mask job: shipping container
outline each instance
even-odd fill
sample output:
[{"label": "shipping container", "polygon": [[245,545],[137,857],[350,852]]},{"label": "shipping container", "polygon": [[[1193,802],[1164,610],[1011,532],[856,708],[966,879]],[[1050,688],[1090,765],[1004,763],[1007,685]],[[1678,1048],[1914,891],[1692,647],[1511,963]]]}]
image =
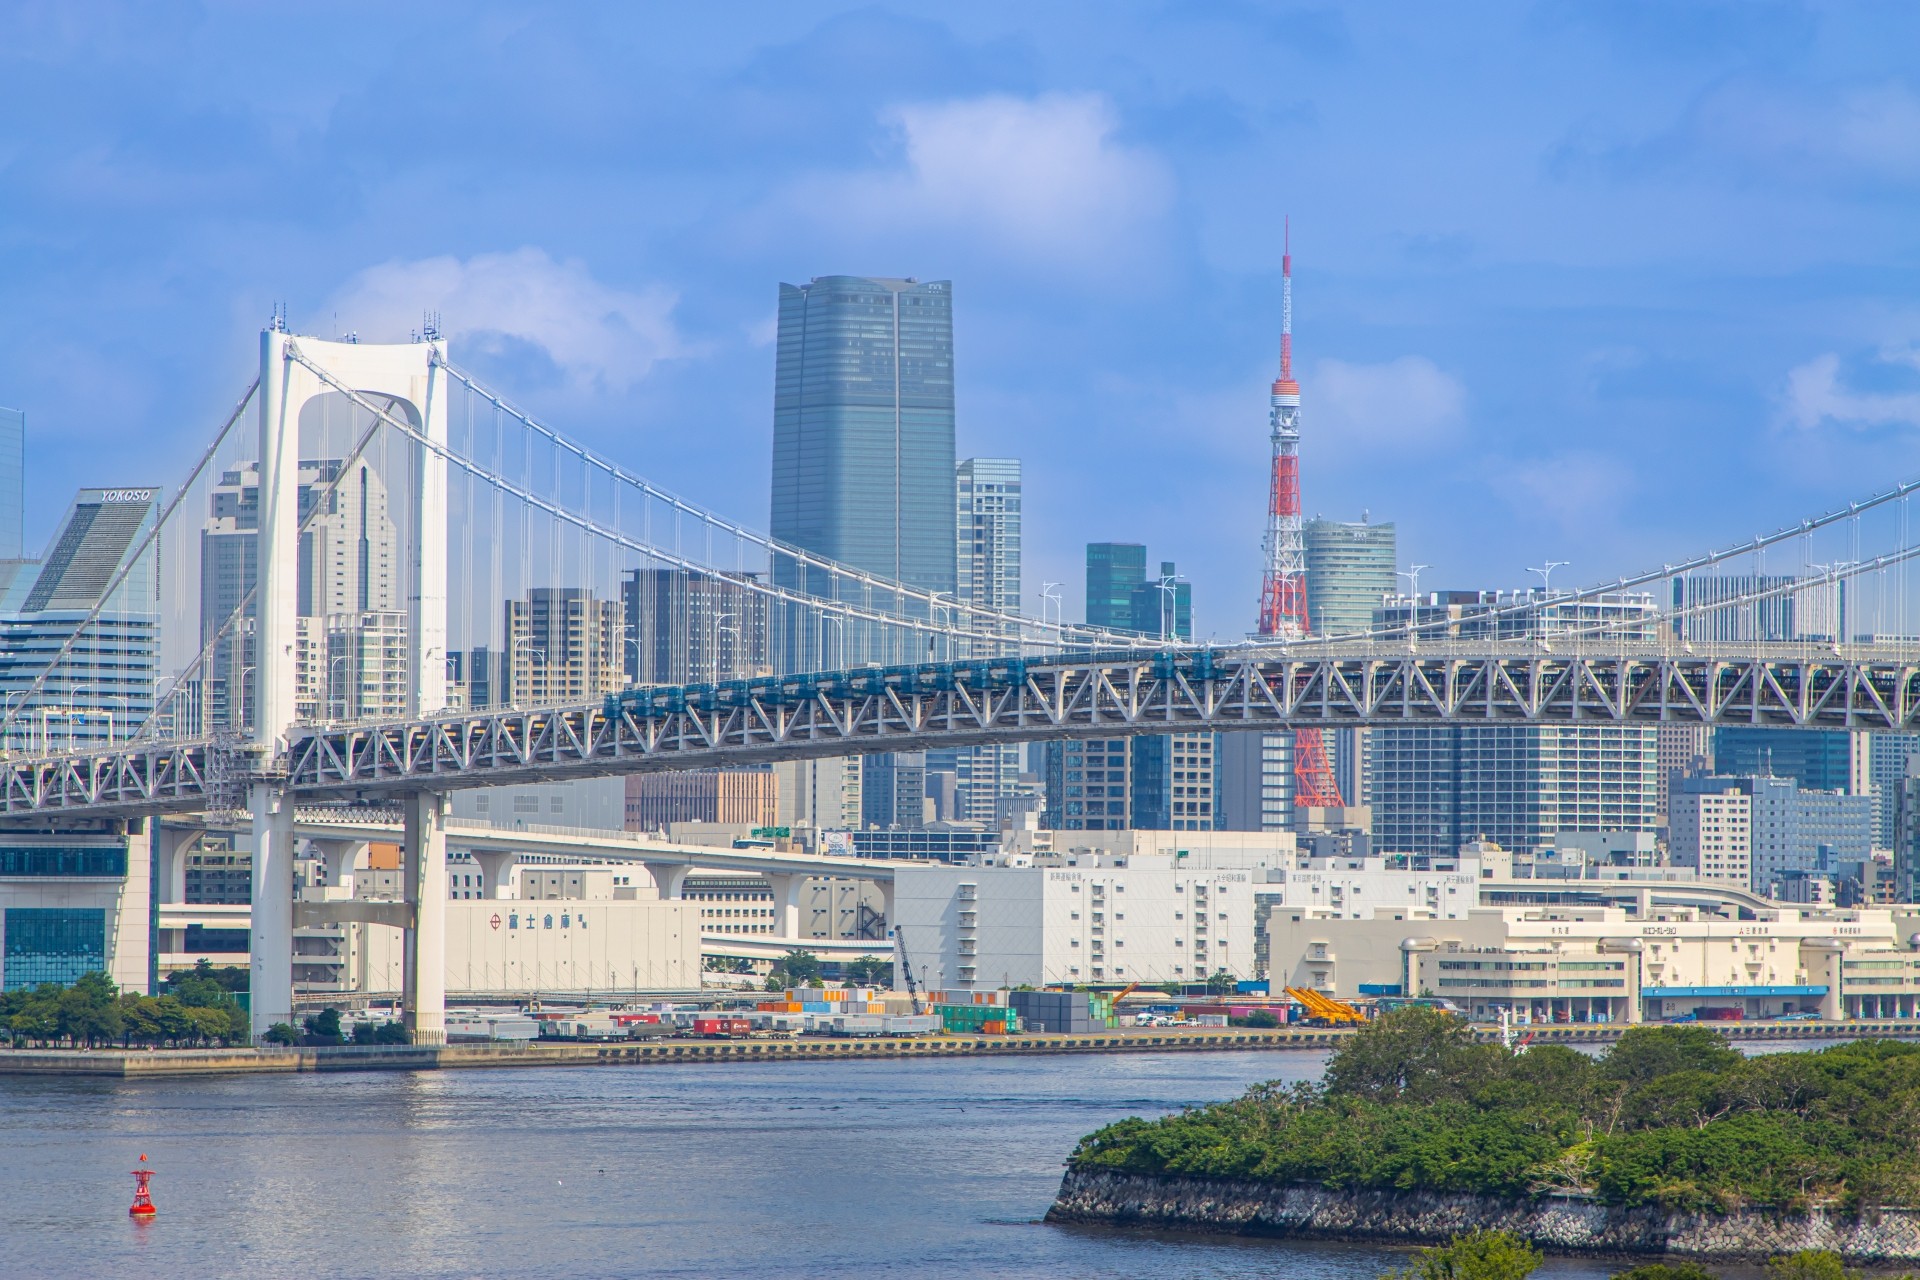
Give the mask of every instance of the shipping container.
[{"label": "shipping container", "polygon": [[736,1016],[694,1017],[691,1029],[696,1036],[728,1038],[746,1036],[752,1032],[752,1025],[748,1018]]}]

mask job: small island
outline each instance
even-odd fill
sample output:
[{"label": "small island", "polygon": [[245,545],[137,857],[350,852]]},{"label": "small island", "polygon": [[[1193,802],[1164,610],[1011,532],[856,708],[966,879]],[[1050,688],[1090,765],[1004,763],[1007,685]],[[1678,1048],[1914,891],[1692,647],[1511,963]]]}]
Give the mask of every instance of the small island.
[{"label": "small island", "polygon": [[1818,1051],[1744,1057],[1705,1026],[1634,1027],[1597,1059],[1560,1045],[1518,1051],[1478,1040],[1460,1018],[1416,1007],[1382,1016],[1333,1053],[1320,1084],[1258,1085],[1239,1098],[1152,1120],[1124,1119],[1081,1140],[1048,1221],[1434,1244],[1471,1231],[1498,1230],[1550,1251],[1740,1260],[1821,1248],[1860,1262],[1912,1262],[1920,1255],[1920,1045],[1864,1039]]}]

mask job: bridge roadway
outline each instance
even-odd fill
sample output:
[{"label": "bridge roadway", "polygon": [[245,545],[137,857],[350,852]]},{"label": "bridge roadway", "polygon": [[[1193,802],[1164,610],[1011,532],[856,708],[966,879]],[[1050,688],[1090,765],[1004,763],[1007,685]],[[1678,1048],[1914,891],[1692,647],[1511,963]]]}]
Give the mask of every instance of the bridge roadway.
[{"label": "bridge roadway", "polygon": [[881,668],[629,692],[602,703],[442,715],[395,722],[297,726],[283,760],[207,739],[0,760],[0,819],[27,822],[244,807],[249,784],[284,788],[300,800],[379,797],[574,778],[989,743],[1169,732],[1408,725],[1643,724],[1674,722],[1897,731],[1915,728],[1920,705],[1920,645],[1774,645],[1746,652],[1633,645],[1575,651],[1573,641],[1528,639],[1496,646],[1303,643],[1284,648],[1183,649]]}]

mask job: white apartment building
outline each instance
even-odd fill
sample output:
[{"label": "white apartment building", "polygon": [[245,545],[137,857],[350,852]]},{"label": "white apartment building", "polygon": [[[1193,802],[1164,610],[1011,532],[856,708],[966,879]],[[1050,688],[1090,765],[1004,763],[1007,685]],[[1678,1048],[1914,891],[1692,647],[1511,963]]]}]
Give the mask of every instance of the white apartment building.
[{"label": "white apartment building", "polygon": [[1673,794],[1669,802],[1669,840],[1676,864],[1696,868],[1700,880],[1747,888],[1752,882],[1751,797],[1743,792],[1729,791],[1716,794]]},{"label": "white apartment building", "polygon": [[986,989],[1023,984],[1197,981],[1221,969],[1247,979],[1254,969],[1254,891],[1260,871],[1187,869],[1165,855],[1136,855],[1123,859],[1093,856],[1008,857],[1010,865],[900,866],[896,871],[893,926],[901,932],[920,983],[931,989]]}]

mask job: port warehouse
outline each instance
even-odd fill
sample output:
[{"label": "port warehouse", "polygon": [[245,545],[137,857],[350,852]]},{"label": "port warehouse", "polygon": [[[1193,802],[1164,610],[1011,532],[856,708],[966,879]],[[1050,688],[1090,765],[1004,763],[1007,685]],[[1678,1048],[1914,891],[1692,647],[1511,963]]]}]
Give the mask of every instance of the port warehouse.
[{"label": "port warehouse", "polygon": [[[1120,833],[1137,852],[993,856],[959,867],[894,864],[896,908],[923,987],[971,993],[1008,987],[1191,984],[1218,973],[1311,989],[1346,1001],[1401,992],[1446,997],[1476,1018],[1495,1019],[1503,1008],[1537,1021],[1637,1021],[1684,1016],[1920,1018],[1920,907],[1843,908],[1785,903],[1709,882],[1629,871],[1617,879],[1529,880],[1471,858],[1408,860],[1299,853],[1285,833],[1265,834],[1266,846],[1225,842],[1228,833]],[[644,885],[627,898],[450,901],[447,987],[451,990],[567,994],[698,989],[702,980],[698,904],[656,900]],[[1,981],[13,988],[101,969],[127,990],[146,990],[158,955],[149,951],[150,861],[146,832],[6,837],[0,876]],[[399,989],[398,929],[356,924],[362,978],[312,982],[310,1000]],[[317,980],[328,956],[298,956]]]}]

